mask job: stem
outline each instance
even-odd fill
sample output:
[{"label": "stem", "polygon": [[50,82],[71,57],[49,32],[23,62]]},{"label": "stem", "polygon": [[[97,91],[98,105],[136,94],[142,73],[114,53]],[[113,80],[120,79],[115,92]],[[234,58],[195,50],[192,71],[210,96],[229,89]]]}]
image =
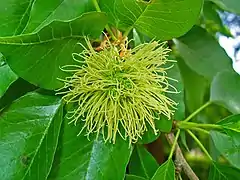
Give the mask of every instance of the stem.
[{"label": "stem", "polygon": [[[108,24],[105,26],[105,27],[108,33],[109,33],[113,40],[117,40],[117,39],[111,29]],[[95,7],[97,12],[101,12],[101,9],[100,8],[97,0],[92,0],[93,3]]]},{"label": "stem", "polygon": [[199,128],[195,127],[196,128],[190,128],[193,130],[204,133],[205,134],[209,135],[209,131]]},{"label": "stem", "polygon": [[183,121],[187,122],[193,118],[195,116],[201,111],[212,103],[212,102],[209,101],[203,105],[191,114]]},{"label": "stem", "polygon": [[[184,172],[187,176],[189,179],[190,180],[199,180],[199,179],[189,165],[184,157],[182,152],[178,144],[177,142],[176,147],[176,160],[178,163],[179,161]],[[169,143],[169,144],[173,144],[174,140],[176,139],[173,133],[168,133],[170,134],[166,134],[166,138]]]},{"label": "stem", "polygon": [[108,24],[105,26],[105,27],[108,33],[109,33],[113,40],[117,40],[117,39],[114,34],[112,30],[111,29]]},{"label": "stem", "polygon": [[181,180],[182,180],[181,174],[178,174],[178,179]]},{"label": "stem", "polygon": [[130,28],[129,26],[125,32],[124,32],[123,36],[124,38],[127,37],[130,32],[133,28],[131,25]]},{"label": "stem", "polygon": [[210,156],[208,152],[204,146],[199,140],[190,130],[186,130],[189,134],[195,141],[206,155],[211,161],[213,161],[211,156]]},{"label": "stem", "polygon": [[172,145],[172,146],[168,159],[171,159],[175,150],[175,149],[177,142],[178,139],[180,134],[180,128],[177,132],[176,136]]},{"label": "stem", "polygon": [[101,10],[97,1],[98,0],[92,0],[93,3],[97,11],[97,12],[101,12]]},{"label": "stem", "polygon": [[204,124],[189,122],[184,121],[180,121],[178,122],[177,123],[177,127],[182,129],[186,129],[199,128],[212,129],[216,129],[220,130],[224,128],[220,125],[214,124]]}]

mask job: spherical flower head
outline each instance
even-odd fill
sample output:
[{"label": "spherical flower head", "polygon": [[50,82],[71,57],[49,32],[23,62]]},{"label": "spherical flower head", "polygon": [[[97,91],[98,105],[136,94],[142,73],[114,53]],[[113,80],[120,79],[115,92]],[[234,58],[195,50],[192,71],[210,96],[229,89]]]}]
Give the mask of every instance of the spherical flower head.
[{"label": "spherical flower head", "polygon": [[80,132],[86,129],[86,134],[96,133],[98,138],[99,133],[102,133],[105,140],[115,143],[116,137],[118,134],[124,139],[129,139],[129,143],[134,143],[148,130],[147,127],[151,127],[156,135],[158,131],[155,126],[156,116],[164,115],[170,119],[175,109],[176,103],[164,94],[177,91],[168,81],[173,79],[167,77],[166,70],[172,67],[166,65],[171,61],[167,59],[170,49],[166,47],[166,43],[160,43],[156,41],[148,43],[142,44],[132,49],[126,49],[127,44],[120,48],[107,41],[107,46],[97,53],[87,39],[87,45],[84,49],[81,53],[73,53],[73,58],[80,65],[65,65],[62,70],[72,72],[72,76],[64,79],[64,86],[58,94],[64,94],[63,99],[68,103],[74,103],[75,109],[69,113],[72,122],[76,124],[79,120],[83,120],[84,124]]}]

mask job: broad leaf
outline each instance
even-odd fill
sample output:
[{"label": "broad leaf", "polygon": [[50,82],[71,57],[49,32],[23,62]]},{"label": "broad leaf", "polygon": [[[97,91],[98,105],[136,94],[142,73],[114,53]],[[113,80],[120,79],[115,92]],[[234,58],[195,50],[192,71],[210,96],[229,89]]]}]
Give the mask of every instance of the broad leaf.
[{"label": "broad leaf", "polygon": [[170,160],[168,160],[158,168],[158,169],[154,175],[151,180],[160,180],[158,179],[165,180],[175,180],[175,167],[173,162],[171,158]]},{"label": "broad leaf", "polygon": [[219,10],[214,3],[207,1],[204,2],[203,13],[205,27],[208,31],[209,32],[213,34],[211,35],[214,35],[219,32],[223,34],[224,35],[228,36],[232,36],[228,28],[224,26],[223,22],[222,21],[218,12]]},{"label": "broad leaf", "polygon": [[224,127],[235,131],[240,132],[240,114],[236,114],[238,115],[233,115],[226,118],[222,120],[217,123],[218,124]]},{"label": "broad leaf", "polygon": [[136,146],[132,154],[129,164],[129,173],[135,175],[139,176],[144,177],[147,179],[149,179],[153,176],[159,165],[158,164],[154,158],[144,147],[145,146],[137,145]]},{"label": "broad leaf", "polygon": [[73,126],[73,124],[68,124],[68,120],[66,119],[63,127],[61,132],[62,136],[60,140],[52,170],[49,177],[50,180],[72,180],[87,179],[91,180],[108,179],[121,180],[124,178],[127,165],[130,158],[131,152],[128,142],[121,139],[117,139],[116,144],[105,143],[101,135],[97,140],[94,136],[89,140],[83,133],[77,136],[82,127],[79,123],[77,126]]},{"label": "broad leaf", "polygon": [[85,12],[89,11],[93,9],[92,5],[91,0],[78,1],[74,0],[50,0],[52,1],[46,0],[28,0],[24,1],[18,0],[5,0],[1,2],[0,11],[0,20],[1,24],[0,27],[1,31],[0,32],[0,36],[8,36],[21,34],[39,30],[39,29],[55,20],[70,20],[76,18]]},{"label": "broad leaf", "polygon": [[240,175],[240,173],[239,169],[229,166],[220,164],[213,162],[213,163],[210,169],[208,180],[235,180],[239,179]]},{"label": "broad leaf", "polygon": [[8,108],[3,111],[0,116],[0,159],[1,157],[0,166],[0,179],[5,180],[9,179],[14,180],[42,180],[46,179],[50,171],[58,141],[59,134],[62,120],[62,106],[59,98],[43,95],[36,93],[29,93],[16,101]]},{"label": "broad leaf", "polygon": [[208,80],[212,80],[217,73],[227,69],[232,69],[231,64],[232,60],[228,56],[224,50],[215,39],[202,28],[197,26],[194,26],[187,34],[175,40],[176,47],[186,63],[192,70],[196,72],[200,75],[208,79]]},{"label": "broad leaf", "polygon": [[144,132],[144,133],[141,139],[139,139],[138,143],[142,144],[146,144],[150,143],[154,141],[160,136],[161,132],[170,132],[172,128],[172,120],[170,120],[166,117],[163,115],[159,116],[161,117],[156,118],[155,122],[155,126],[157,130],[159,130],[157,134],[155,134],[151,126],[149,125],[147,125],[147,128],[148,130]]},{"label": "broad leaf", "polygon": [[211,131],[211,133],[210,134],[215,146],[220,153],[234,166],[238,168],[240,168],[240,137],[239,133],[232,133],[228,135],[224,134],[220,132],[215,131]]},{"label": "broad leaf", "polygon": [[238,14],[240,14],[240,11],[239,0],[210,0],[215,3],[220,7],[225,10],[228,11]]},{"label": "broad leaf", "polygon": [[0,36],[8,36],[17,34],[22,23],[26,22],[28,18],[28,16],[30,12],[30,8],[32,4],[35,1],[29,0],[22,1],[20,0],[3,0],[5,1],[1,1],[0,12],[0,23],[1,21],[0,27],[1,31],[0,32]]},{"label": "broad leaf", "polygon": [[[177,120],[183,120],[185,116],[185,109],[184,96],[184,92],[183,81],[180,72],[180,70],[177,63],[171,68],[171,69],[167,71],[167,76],[172,78],[177,81],[169,80],[169,83],[177,89],[178,93],[167,93],[166,95],[176,102],[178,104],[175,111],[174,116],[173,118]],[[173,89],[171,88],[170,88],[171,90]]]},{"label": "broad leaf", "polygon": [[218,74],[214,79],[211,85],[211,94],[210,98],[212,102],[213,101],[222,105],[226,108],[233,113],[237,114],[240,113],[240,95],[239,91],[240,85],[240,75],[232,71],[226,71]]},{"label": "broad leaf", "polygon": [[0,51],[0,67],[5,65],[5,62],[4,57]]},{"label": "broad leaf", "polygon": [[[148,125],[147,124],[148,128],[148,132],[147,130],[143,135],[142,138],[138,140],[138,143],[141,144],[147,144],[152,142],[159,138],[159,137],[161,133],[160,130],[156,135],[150,126]],[[155,124],[158,125],[158,123]],[[158,122],[160,122],[159,120]]]},{"label": "broad leaf", "polygon": [[191,69],[186,64],[182,58],[179,58],[178,61],[178,66],[180,70],[183,81],[185,94],[185,103],[186,107],[190,113],[194,112],[195,110],[201,106],[204,102],[204,98],[206,93],[208,89],[208,82],[204,77],[199,75]]},{"label": "broad leaf", "polygon": [[182,145],[187,149],[185,150],[189,151],[189,149],[186,138],[186,132],[185,131],[181,131],[180,134],[180,138]]},{"label": "broad leaf", "polygon": [[29,83],[21,78],[19,78],[11,84],[5,93],[0,99],[0,109],[1,109],[9,105],[15,100],[19,98],[27,93],[36,89],[37,87]]},{"label": "broad leaf", "polygon": [[125,180],[148,180],[142,177],[137,176],[129,174],[127,174],[125,178]]},{"label": "broad leaf", "polygon": [[23,30],[24,34],[33,32],[37,32],[45,26],[56,20],[62,21],[66,21],[74,19],[86,12],[95,10],[95,9],[92,3],[92,0],[77,0],[79,1],[73,0],[51,0],[51,3],[49,3],[49,0],[35,0],[35,1],[32,6],[31,9],[30,15],[27,23]]},{"label": "broad leaf", "polygon": [[180,36],[187,32],[196,22],[200,12],[202,6],[203,0],[167,0],[152,0],[148,2],[141,0],[100,0],[99,3],[102,11],[106,12],[109,18],[110,23],[115,26],[121,29],[125,30],[130,27],[135,28],[139,31],[153,38],[157,37],[155,38],[162,40],[171,39],[171,38]]},{"label": "broad leaf", "polygon": [[[37,86],[48,89],[55,89],[61,87],[62,83],[56,78],[64,78],[67,74],[59,69],[64,65],[77,63],[73,59],[71,54],[74,52],[81,52],[83,48],[76,43],[80,42],[84,42],[83,35],[89,35],[92,37],[97,37],[103,29],[106,23],[106,18],[103,13],[91,12],[93,13],[88,13],[72,21],[55,21],[50,24],[39,31],[35,33],[11,37],[4,37],[0,38],[0,52],[2,52],[6,58],[9,65],[14,72],[19,76]],[[94,27],[91,22],[95,22]]]},{"label": "broad leaf", "polygon": [[233,143],[236,145],[236,148],[240,147],[240,140],[239,142],[240,136],[240,114],[236,115],[233,115],[228,117],[217,123],[217,124],[221,125],[224,129],[227,135],[232,138]]},{"label": "broad leaf", "polygon": [[12,71],[8,65],[2,65],[4,66],[0,66],[0,98],[1,98],[12,83],[17,80],[18,76]]}]

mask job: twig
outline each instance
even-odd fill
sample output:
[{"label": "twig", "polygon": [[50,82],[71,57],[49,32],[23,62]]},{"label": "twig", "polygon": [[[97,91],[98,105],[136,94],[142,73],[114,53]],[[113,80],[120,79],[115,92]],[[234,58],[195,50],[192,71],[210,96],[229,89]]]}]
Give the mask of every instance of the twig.
[{"label": "twig", "polygon": [[194,117],[200,112],[208,106],[212,104],[213,103],[209,101],[209,102],[206,103],[199,108],[190,115],[184,120],[184,122],[188,122],[190,120]]},{"label": "twig", "polygon": [[[177,142],[175,150],[176,157],[176,161],[180,163],[183,170],[186,175],[187,175],[190,180],[199,180],[199,179],[193,171],[185,159],[181,150],[178,144]],[[170,134],[166,134],[166,139],[168,140],[169,144],[173,145],[175,138],[174,134],[172,133],[168,133]]]}]

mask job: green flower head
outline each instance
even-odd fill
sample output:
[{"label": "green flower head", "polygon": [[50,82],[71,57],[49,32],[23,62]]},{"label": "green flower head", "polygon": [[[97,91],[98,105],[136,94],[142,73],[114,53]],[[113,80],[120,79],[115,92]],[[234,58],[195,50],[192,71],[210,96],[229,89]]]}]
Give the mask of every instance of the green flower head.
[{"label": "green flower head", "polygon": [[129,143],[134,143],[148,130],[147,127],[151,127],[156,134],[158,131],[155,126],[156,115],[164,115],[170,119],[175,109],[176,103],[164,94],[177,92],[175,88],[168,83],[172,79],[168,77],[166,72],[171,66],[167,67],[166,64],[170,62],[167,58],[170,49],[165,47],[166,43],[160,43],[155,41],[148,43],[142,44],[132,49],[126,49],[127,43],[124,45],[125,51],[123,56],[123,48],[119,48],[107,40],[107,46],[97,53],[87,39],[87,45],[84,49],[81,53],[73,53],[73,58],[80,65],[67,65],[63,67],[63,71],[70,71],[73,75],[64,79],[64,86],[58,94],[64,94],[63,99],[68,103],[74,103],[75,109],[69,113],[71,116],[71,122],[77,123],[81,119],[85,123],[80,133],[85,129],[87,135],[94,133],[98,134],[102,133],[106,142],[111,140],[114,144],[118,133],[123,139],[129,139]]}]

